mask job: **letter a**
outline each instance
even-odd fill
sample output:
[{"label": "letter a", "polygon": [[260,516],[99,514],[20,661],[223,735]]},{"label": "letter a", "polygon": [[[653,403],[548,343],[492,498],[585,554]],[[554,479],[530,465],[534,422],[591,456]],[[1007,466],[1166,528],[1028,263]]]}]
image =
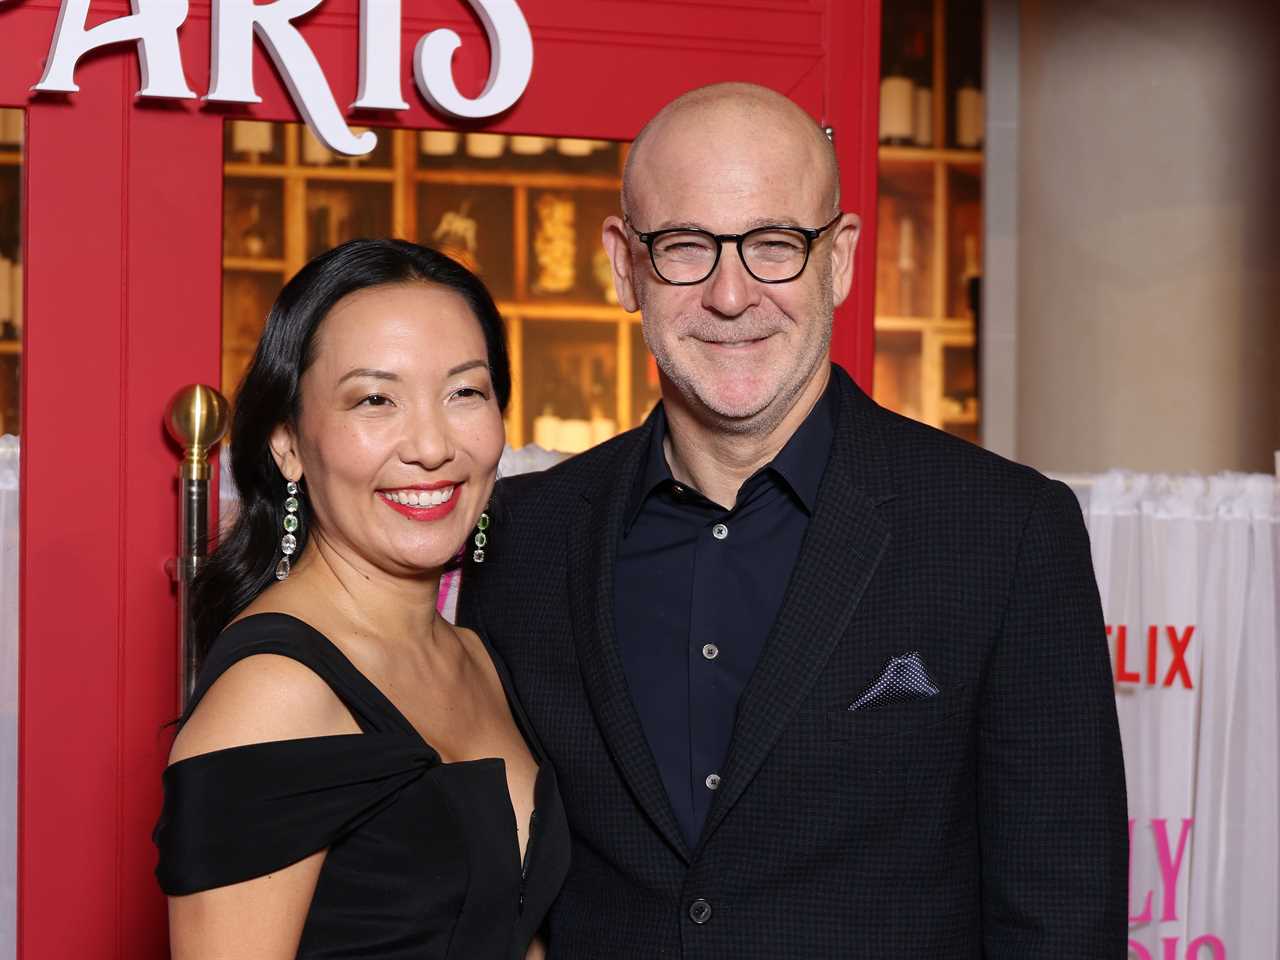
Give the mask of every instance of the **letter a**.
[{"label": "letter a", "polygon": [[116,18],[89,29],[85,28],[91,0],[64,0],[54,31],[44,74],[33,89],[41,91],[77,92],[79,88],[74,79],[75,64],[90,50],[113,44],[136,41],[142,81],[138,96],[189,99],[197,96],[186,84],[176,29],[185,22],[188,11],[188,0],[131,0],[132,14]]}]

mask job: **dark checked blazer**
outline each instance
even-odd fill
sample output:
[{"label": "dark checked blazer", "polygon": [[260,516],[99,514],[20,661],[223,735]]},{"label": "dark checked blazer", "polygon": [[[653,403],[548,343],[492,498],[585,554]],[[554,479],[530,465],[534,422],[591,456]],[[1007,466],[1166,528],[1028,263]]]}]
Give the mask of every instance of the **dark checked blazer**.
[{"label": "dark checked blazer", "polygon": [[[1035,472],[878,407],[837,367],[841,393],[834,445],[806,538],[761,659],[741,698],[729,755],[703,834],[692,850],[681,835],[628,689],[614,633],[613,567],[626,504],[653,421],[546,472],[500,483],[486,562],[464,572],[460,619],[486,632],[514,674],[517,689],[556,769],[574,837],[572,870],[548,922],[552,958],[772,958],[1122,960],[1126,957],[1127,814],[1122,758],[1101,612],[1081,513],[1070,489]],[[931,698],[849,711],[894,657],[916,651],[940,692]]]}]

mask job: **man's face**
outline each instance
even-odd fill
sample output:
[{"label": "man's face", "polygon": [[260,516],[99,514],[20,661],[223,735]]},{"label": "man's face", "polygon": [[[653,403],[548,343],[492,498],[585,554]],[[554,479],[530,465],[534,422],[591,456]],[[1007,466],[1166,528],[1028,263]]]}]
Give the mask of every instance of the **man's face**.
[{"label": "man's face", "polygon": [[[691,403],[709,410],[723,423],[743,431],[771,428],[788,412],[806,386],[825,373],[834,307],[848,292],[847,275],[836,290],[834,272],[849,273],[856,227],[849,217],[815,240],[805,271],[791,282],[770,284],[757,280],[747,271],[734,245],[725,243],[713,275],[699,285],[679,286],[666,283],[655,273],[647,250],[623,224],[606,225],[606,244],[611,249],[624,305],[632,298],[643,313],[643,333],[665,379]],[[647,232],[674,227],[695,227],[716,234],[739,234],[763,225],[821,227],[834,216],[828,170],[810,136],[798,135],[763,136],[743,118],[722,115],[702,123],[674,121],[646,143],[632,182],[630,220],[634,229]]]}]

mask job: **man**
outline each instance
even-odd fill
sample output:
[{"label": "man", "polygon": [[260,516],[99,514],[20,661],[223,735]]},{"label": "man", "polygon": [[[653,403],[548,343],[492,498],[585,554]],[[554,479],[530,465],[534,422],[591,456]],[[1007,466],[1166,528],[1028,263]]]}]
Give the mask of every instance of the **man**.
[{"label": "man", "polygon": [[621,304],[642,311],[644,336],[659,364],[663,402],[643,426],[542,474],[514,478],[499,487],[485,565],[468,569],[461,615],[488,635],[510,667],[532,722],[554,763],[575,840],[571,873],[549,922],[552,958],[1123,958],[1126,954],[1126,810],[1122,763],[1101,613],[1080,511],[1069,489],[1034,472],[879,408],[828,358],[833,310],[850,292],[859,218],[840,212],[835,154],[815,123],[780,94],[730,83],[696,90],[668,105],[636,139],[624,177],[623,217],[606,220],[604,235]]}]

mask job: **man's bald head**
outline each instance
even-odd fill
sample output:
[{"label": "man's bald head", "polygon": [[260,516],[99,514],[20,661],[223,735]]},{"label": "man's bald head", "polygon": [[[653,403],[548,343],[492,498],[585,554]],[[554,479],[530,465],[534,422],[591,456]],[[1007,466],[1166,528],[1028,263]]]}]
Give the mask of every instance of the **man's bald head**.
[{"label": "man's bald head", "polygon": [[[645,125],[632,144],[623,175],[622,203],[624,212],[631,216],[642,196],[651,163],[672,142],[691,137],[706,138],[727,132],[757,138],[762,151],[794,150],[806,153],[819,175],[826,208],[834,213],[839,207],[840,193],[838,164],[834,147],[823,131],[804,110],[782,94],[756,84],[725,82],[694,89],[673,100]],[[726,141],[725,149],[740,149],[738,143]]]}]

